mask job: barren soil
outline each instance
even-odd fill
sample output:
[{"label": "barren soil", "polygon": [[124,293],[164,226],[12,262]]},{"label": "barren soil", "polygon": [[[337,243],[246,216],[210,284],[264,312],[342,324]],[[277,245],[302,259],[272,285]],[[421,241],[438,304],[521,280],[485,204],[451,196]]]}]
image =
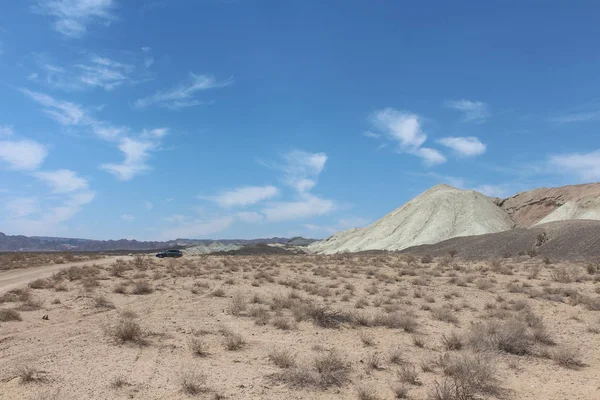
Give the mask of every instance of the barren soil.
[{"label": "barren soil", "polygon": [[600,391],[597,371],[600,367],[600,270],[596,264],[544,264],[538,259],[509,259],[473,262],[447,257],[420,260],[406,255],[280,256],[203,256],[161,260],[139,257],[125,261],[103,260],[102,264],[72,267],[0,295],[0,399],[359,399],[364,400],[401,398],[420,399],[595,399]]}]

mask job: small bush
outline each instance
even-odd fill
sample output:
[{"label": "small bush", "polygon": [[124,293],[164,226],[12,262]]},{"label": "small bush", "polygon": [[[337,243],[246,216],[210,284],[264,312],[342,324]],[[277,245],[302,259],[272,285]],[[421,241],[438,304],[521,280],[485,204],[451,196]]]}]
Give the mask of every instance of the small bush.
[{"label": "small bush", "polygon": [[103,296],[98,296],[94,297],[94,304],[96,308],[101,308],[112,309],[116,308],[114,304],[108,300]]},{"label": "small bush", "polygon": [[150,283],[146,281],[139,281],[134,284],[131,293],[135,295],[143,295],[152,293],[154,290]]},{"label": "small bush", "polygon": [[359,334],[359,337],[364,346],[372,346],[376,343],[375,342],[373,338],[369,333],[365,331],[361,331]]},{"label": "small bush", "polygon": [[283,316],[276,316],[272,321],[273,326],[274,326],[279,329],[284,330],[292,330],[297,328],[296,324],[291,320],[287,317]]},{"label": "small bush", "polygon": [[399,399],[407,399],[409,398],[408,394],[410,390],[410,386],[407,385],[402,383],[396,383],[391,385],[392,392],[394,393],[394,398]]},{"label": "small bush", "polygon": [[135,320],[130,317],[126,316],[122,316],[117,322],[117,323],[108,329],[108,333],[113,339],[119,343],[123,343],[130,342],[138,344],[145,344],[144,338],[144,333],[141,327]]},{"label": "small bush", "polygon": [[377,393],[376,389],[374,387],[363,384],[357,387],[357,396],[359,400],[379,400],[380,398]]},{"label": "small bush", "polygon": [[246,344],[246,342],[241,335],[236,333],[231,332],[227,332],[225,333],[224,344],[225,348],[230,351],[237,351],[243,348]]},{"label": "small bush", "polygon": [[559,365],[565,368],[572,369],[578,369],[584,366],[583,361],[582,363],[580,352],[578,349],[570,347],[561,347],[555,351],[552,357]]},{"label": "small bush", "polygon": [[397,371],[397,375],[399,380],[404,383],[417,386],[422,385],[419,379],[418,374],[414,366],[410,365],[403,365],[399,371]]},{"label": "small bush", "polygon": [[314,365],[317,372],[319,373],[321,385],[328,387],[329,386],[341,386],[346,383],[349,377],[350,368],[344,359],[335,351],[331,351],[314,359]]},{"label": "small bush", "polygon": [[32,288],[33,289],[46,289],[50,288],[54,286],[54,282],[53,281],[49,279],[41,278],[42,279],[37,279],[33,281],[29,282],[28,287]]},{"label": "small bush", "polygon": [[269,360],[279,367],[285,369],[292,368],[296,366],[296,362],[294,354],[287,350],[273,350],[269,355]]},{"label": "small bush", "polygon": [[181,383],[182,391],[188,395],[195,396],[200,394],[209,392],[211,390],[206,386],[207,379],[206,375],[198,373],[194,371],[187,371],[181,375]]},{"label": "small bush", "polygon": [[351,321],[351,318],[348,314],[340,312],[341,311],[332,310],[325,306],[312,306],[307,310],[308,314],[315,324],[321,327],[326,328],[338,328],[342,323]]},{"label": "small bush", "polygon": [[212,292],[212,296],[217,297],[225,297],[226,295],[225,291],[221,288],[217,288]]},{"label": "small bush", "polygon": [[454,314],[454,311],[450,308],[446,306],[434,308],[430,311],[434,319],[445,322],[454,324],[458,324],[459,320]]},{"label": "small bush", "polygon": [[34,382],[39,381],[43,379],[39,371],[36,370],[36,369],[26,365],[27,366],[21,366],[17,371],[17,375],[19,376],[21,384],[25,384]]},{"label": "small bush", "polygon": [[229,305],[229,311],[232,315],[237,316],[241,315],[242,313],[246,311],[247,305],[245,296],[241,293],[240,292],[236,292],[233,296],[231,301]]},{"label": "small bush", "polygon": [[10,309],[0,309],[0,322],[19,321],[23,320],[22,319],[20,315],[16,310]]},{"label": "small bush", "polygon": [[442,338],[442,343],[445,349],[448,350],[452,351],[457,350],[461,350],[463,347],[463,342],[461,337],[459,336],[454,332],[449,335],[450,336],[443,335]]},{"label": "small bush", "polygon": [[188,341],[188,346],[191,351],[193,355],[200,357],[205,357],[209,355],[208,349],[208,345],[204,339],[200,338],[193,338]]},{"label": "small bush", "polygon": [[425,255],[421,257],[420,262],[423,264],[429,264],[433,262],[433,257],[430,255]]}]

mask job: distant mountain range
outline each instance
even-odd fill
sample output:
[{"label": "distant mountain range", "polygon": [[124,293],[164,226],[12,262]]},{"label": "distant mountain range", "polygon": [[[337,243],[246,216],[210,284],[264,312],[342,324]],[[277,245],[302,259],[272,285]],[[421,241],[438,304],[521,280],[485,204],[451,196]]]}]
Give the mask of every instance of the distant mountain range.
[{"label": "distant mountain range", "polygon": [[269,243],[279,243],[283,244],[288,243],[289,239],[277,237],[247,240],[226,239],[224,240],[208,240],[178,239],[164,242],[156,241],[141,241],[124,239],[116,240],[94,240],[74,238],[42,237],[38,236],[6,235],[0,232],[0,251],[5,251],[9,252],[18,251],[88,251],[93,252],[97,251],[142,250],[153,250],[164,249],[174,247],[182,247],[198,245],[208,245],[214,243],[220,243],[226,245],[238,245],[242,246],[254,244]]}]

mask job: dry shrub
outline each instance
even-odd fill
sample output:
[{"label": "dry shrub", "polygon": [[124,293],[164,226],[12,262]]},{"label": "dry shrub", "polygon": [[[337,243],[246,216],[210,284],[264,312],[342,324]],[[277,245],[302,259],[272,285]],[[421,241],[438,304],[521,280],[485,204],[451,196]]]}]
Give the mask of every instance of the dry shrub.
[{"label": "dry shrub", "polygon": [[409,397],[410,386],[407,385],[402,383],[393,383],[395,384],[391,384],[391,389],[394,394],[394,398],[399,399],[408,399]]},{"label": "dry shrub", "polygon": [[294,321],[290,320],[289,318],[282,315],[280,315],[275,317],[272,321],[273,326],[274,326],[279,329],[284,330],[292,330],[297,328],[297,326]]},{"label": "dry shrub", "polygon": [[440,361],[444,374],[452,378],[455,385],[459,386],[465,393],[469,393],[472,397],[476,394],[484,394],[489,395],[498,393],[498,381],[496,376],[497,372],[493,360],[489,354],[480,353],[478,354],[463,354],[459,356],[442,357]]},{"label": "dry shrub", "polygon": [[145,343],[144,337],[145,333],[137,321],[135,321],[133,316],[128,313],[123,313],[117,322],[112,326],[107,329],[107,334],[115,340],[116,342],[121,344],[129,342],[144,345]]},{"label": "dry shrub", "polygon": [[9,291],[0,297],[0,303],[7,302],[24,302],[30,300],[30,292],[29,288],[22,288],[18,289],[14,289]]},{"label": "dry shrub", "polygon": [[314,324],[323,328],[337,328],[343,323],[350,322],[352,319],[350,315],[346,313],[339,311],[330,309],[326,306],[316,305],[310,305],[307,311],[309,316],[312,320]]},{"label": "dry shrub", "polygon": [[203,374],[199,373],[195,371],[187,371],[181,374],[181,386],[184,393],[192,396],[196,396],[200,394],[206,393],[210,391],[206,384],[207,380],[207,376]]},{"label": "dry shrub", "polygon": [[450,351],[461,350],[463,347],[463,341],[461,337],[455,332],[452,332],[449,336],[443,335],[442,338],[442,343],[445,349]]},{"label": "dry shrub", "polygon": [[418,326],[418,322],[415,316],[409,313],[393,312],[394,313],[376,315],[373,320],[373,324],[377,326],[384,326],[391,329],[402,329],[406,332],[410,333],[415,332]]},{"label": "dry shrub", "polygon": [[44,278],[40,278],[33,281],[29,282],[28,287],[32,288],[33,289],[46,289],[51,288],[54,286],[54,282],[52,280]]},{"label": "dry shrub", "polygon": [[101,295],[99,296],[94,297],[94,306],[97,308],[115,309],[116,308],[114,304],[104,297],[104,296]]},{"label": "dry shrub", "polygon": [[0,322],[19,321],[23,320],[22,319],[20,315],[16,310],[10,309],[0,309]]},{"label": "dry shrub", "polygon": [[208,347],[209,347],[206,341],[202,338],[191,338],[188,342],[188,346],[191,351],[193,355],[200,357],[205,357],[209,355]]},{"label": "dry shrub", "polygon": [[123,283],[122,283],[113,287],[113,291],[114,293],[125,294],[127,293],[127,285]]},{"label": "dry shrub", "polygon": [[564,267],[558,267],[550,271],[550,276],[552,280],[557,282],[564,283],[571,283],[573,280],[572,273]]},{"label": "dry shrub", "polygon": [[288,350],[273,350],[269,355],[269,360],[279,367],[285,369],[292,368],[296,366],[295,354],[294,354]]},{"label": "dry shrub", "polygon": [[268,310],[265,308],[260,306],[256,306],[251,308],[250,307],[249,314],[254,320],[257,325],[259,325],[263,326],[269,323],[270,318],[270,314]]},{"label": "dry shrub", "polygon": [[245,312],[247,308],[246,297],[240,292],[236,292],[233,296],[229,305],[229,313],[235,316],[238,316]]},{"label": "dry shrub", "polygon": [[348,380],[350,368],[345,359],[336,351],[330,351],[322,355],[316,357],[314,361],[314,366],[318,374],[319,372],[321,385],[328,387],[329,386],[341,386]]},{"label": "dry shrub", "polygon": [[405,363],[405,361],[402,350],[398,347],[397,347],[390,350],[388,358],[390,363],[398,365],[401,365]]},{"label": "dry shrub", "polygon": [[20,384],[25,384],[34,382],[38,382],[44,380],[42,373],[36,369],[27,365],[25,365],[18,368],[17,373],[20,379]]},{"label": "dry shrub", "polygon": [[420,260],[421,263],[424,264],[429,264],[433,262],[433,257],[430,255],[423,255]]},{"label": "dry shrub", "polygon": [[242,349],[246,345],[246,341],[244,339],[240,334],[229,331],[224,331],[224,346],[227,350],[232,351],[237,351]]},{"label": "dry shrub", "polygon": [[533,340],[528,330],[528,326],[525,322],[515,319],[499,322],[494,321],[472,325],[467,340],[470,347],[476,350],[482,351],[499,350],[510,354],[519,355],[523,355],[530,354],[533,346]]},{"label": "dry shrub", "polygon": [[376,343],[375,342],[372,336],[366,331],[361,331],[358,336],[359,336],[360,339],[364,346],[372,346]]},{"label": "dry shrub", "polygon": [[217,297],[225,297],[226,295],[225,291],[221,288],[217,288],[212,292],[212,296]]},{"label": "dry shrub", "polygon": [[362,384],[357,387],[357,398],[360,400],[379,400],[380,398],[375,388],[372,386],[364,384]]},{"label": "dry shrub", "polygon": [[445,322],[454,324],[458,324],[459,320],[454,314],[454,311],[450,307],[446,306],[441,307],[433,308],[431,310],[432,317],[437,320]]},{"label": "dry shrub", "polygon": [[124,272],[130,269],[126,263],[121,260],[117,260],[116,262],[111,265],[109,269],[109,273],[111,276],[118,277],[122,277]]},{"label": "dry shrub", "polygon": [[419,386],[423,383],[419,380],[418,373],[413,365],[404,364],[401,368],[397,373],[397,377],[400,382],[412,385]]},{"label": "dry shrub", "polygon": [[578,369],[584,366],[584,364],[581,359],[581,354],[578,349],[573,347],[561,346],[552,354],[552,358],[561,366],[565,368],[572,369]]},{"label": "dry shrub", "polygon": [[131,294],[138,295],[143,295],[152,293],[154,290],[152,286],[149,282],[145,281],[139,281],[134,283],[134,285],[131,291]]}]

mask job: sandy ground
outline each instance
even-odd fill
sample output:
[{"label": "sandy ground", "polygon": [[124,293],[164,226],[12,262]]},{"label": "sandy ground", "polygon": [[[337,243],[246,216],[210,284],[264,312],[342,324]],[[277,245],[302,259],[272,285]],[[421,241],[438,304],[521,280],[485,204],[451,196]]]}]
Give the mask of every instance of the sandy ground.
[{"label": "sandy ground", "polygon": [[[512,399],[599,399],[600,335],[600,271],[593,265],[543,265],[540,260],[508,260],[474,263],[444,257],[427,264],[403,255],[339,256],[268,256],[226,257],[208,256],[162,260],[138,258],[126,261],[103,260],[95,266],[77,267],[49,279],[33,282],[30,289],[6,293],[0,299],[0,399],[362,399],[393,399],[405,389],[410,399],[435,399],[435,389],[461,382],[475,398]],[[2,310],[16,310],[21,320],[10,320]],[[483,325],[496,327],[481,334]]]},{"label": "sandy ground", "polygon": [[[42,266],[23,269],[16,269],[0,272],[0,294],[4,293],[15,288],[26,285],[34,279],[45,278],[49,277],[56,272],[69,267],[78,266],[89,265],[91,261],[83,261]],[[99,260],[95,260],[93,264],[105,266],[115,262],[117,259],[128,260],[132,257],[124,256],[116,256],[114,257],[110,257]]]}]

